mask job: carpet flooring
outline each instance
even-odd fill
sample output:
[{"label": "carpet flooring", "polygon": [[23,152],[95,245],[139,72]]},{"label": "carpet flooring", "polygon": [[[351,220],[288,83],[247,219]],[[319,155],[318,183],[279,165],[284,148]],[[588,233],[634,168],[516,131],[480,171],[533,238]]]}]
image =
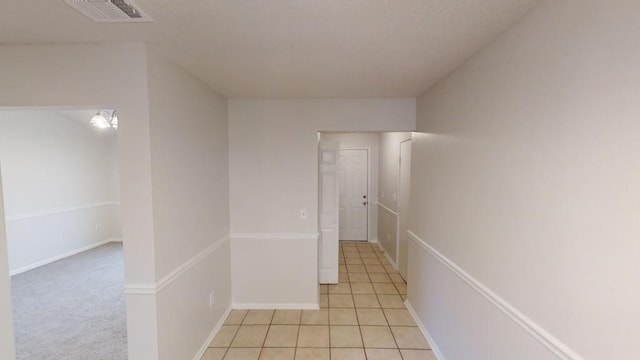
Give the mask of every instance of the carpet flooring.
[{"label": "carpet flooring", "polygon": [[127,360],[126,319],[123,286],[124,279],[122,245],[117,243],[111,243],[12,277],[12,285],[14,327],[18,360]]}]

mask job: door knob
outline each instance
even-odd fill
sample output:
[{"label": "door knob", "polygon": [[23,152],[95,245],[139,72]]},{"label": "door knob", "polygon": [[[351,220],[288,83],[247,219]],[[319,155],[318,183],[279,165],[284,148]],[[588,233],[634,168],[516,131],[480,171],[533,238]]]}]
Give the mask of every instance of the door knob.
[{"label": "door knob", "polygon": [[364,204],[362,205],[365,205],[366,207],[367,203],[366,201],[362,203]]},{"label": "door knob", "polygon": [[363,195],[363,199],[366,199],[368,197],[365,195]]}]

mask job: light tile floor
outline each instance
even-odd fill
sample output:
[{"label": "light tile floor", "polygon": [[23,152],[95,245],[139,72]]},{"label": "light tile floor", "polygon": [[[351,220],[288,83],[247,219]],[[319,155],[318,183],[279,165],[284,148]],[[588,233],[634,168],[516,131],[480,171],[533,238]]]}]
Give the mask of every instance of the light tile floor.
[{"label": "light tile floor", "polygon": [[202,360],[388,360],[436,360],[428,344],[404,304],[406,296],[406,284],[398,272],[394,270],[377,244],[341,242],[340,253],[339,285],[320,285],[320,310],[233,310],[210,345]]}]

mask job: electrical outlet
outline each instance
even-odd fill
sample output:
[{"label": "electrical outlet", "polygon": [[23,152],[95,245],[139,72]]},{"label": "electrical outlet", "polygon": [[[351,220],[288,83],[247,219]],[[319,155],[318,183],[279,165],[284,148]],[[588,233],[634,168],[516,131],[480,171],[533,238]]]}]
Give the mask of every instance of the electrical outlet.
[{"label": "electrical outlet", "polygon": [[209,295],[209,302],[210,308],[213,308],[215,303],[215,291],[211,291]]},{"label": "electrical outlet", "polygon": [[97,224],[96,223],[95,228],[97,232],[101,232],[102,231],[102,227],[101,224]]},{"label": "electrical outlet", "polygon": [[308,215],[307,212],[307,210],[303,208],[303,209],[300,210],[300,219],[302,220],[306,220]]}]

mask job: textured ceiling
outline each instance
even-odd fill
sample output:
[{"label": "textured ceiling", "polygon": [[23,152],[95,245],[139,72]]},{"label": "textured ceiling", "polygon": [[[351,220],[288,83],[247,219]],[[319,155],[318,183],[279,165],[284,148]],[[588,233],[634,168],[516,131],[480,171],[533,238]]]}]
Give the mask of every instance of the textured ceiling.
[{"label": "textured ceiling", "polygon": [[182,0],[136,0],[136,4],[155,20],[151,23],[121,24],[94,23],[65,4],[63,0],[0,0],[0,44],[91,43],[145,42],[194,74],[220,93],[231,98],[386,97],[412,97],[420,94],[507,28],[536,4],[538,0]]}]

